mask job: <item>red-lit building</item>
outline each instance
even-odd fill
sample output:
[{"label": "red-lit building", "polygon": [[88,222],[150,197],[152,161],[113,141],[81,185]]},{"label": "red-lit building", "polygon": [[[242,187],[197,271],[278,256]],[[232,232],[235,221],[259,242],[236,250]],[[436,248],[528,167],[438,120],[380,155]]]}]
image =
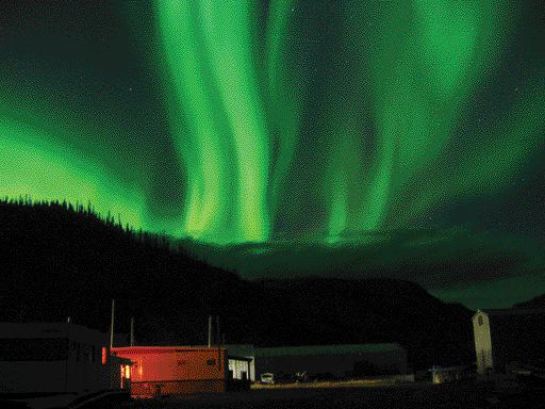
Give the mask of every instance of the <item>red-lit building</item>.
[{"label": "red-lit building", "polygon": [[216,392],[224,392],[227,386],[228,368],[226,349],[222,348],[214,348],[175,346],[160,347],[152,346],[135,346],[131,347],[118,347],[113,349],[113,353],[119,357],[132,360],[131,388],[133,397],[144,398],[181,394]]}]

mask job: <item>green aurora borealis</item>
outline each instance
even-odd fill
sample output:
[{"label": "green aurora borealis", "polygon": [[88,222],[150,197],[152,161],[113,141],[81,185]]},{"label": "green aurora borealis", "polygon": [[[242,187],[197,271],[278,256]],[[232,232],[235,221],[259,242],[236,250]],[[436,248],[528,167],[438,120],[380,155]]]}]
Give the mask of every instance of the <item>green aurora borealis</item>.
[{"label": "green aurora borealis", "polygon": [[[102,215],[113,214],[133,227],[216,245],[285,242],[340,246],[345,243],[365,245],[369,233],[422,229],[496,232],[538,243],[544,242],[545,52],[542,2],[474,1],[406,1],[400,2],[256,0],[162,0],[154,2],[2,5],[0,61],[0,196],[13,198],[28,195],[37,200],[64,200],[92,205]],[[545,290],[545,284],[539,281],[537,292]],[[511,274],[530,274],[524,269]]]}]

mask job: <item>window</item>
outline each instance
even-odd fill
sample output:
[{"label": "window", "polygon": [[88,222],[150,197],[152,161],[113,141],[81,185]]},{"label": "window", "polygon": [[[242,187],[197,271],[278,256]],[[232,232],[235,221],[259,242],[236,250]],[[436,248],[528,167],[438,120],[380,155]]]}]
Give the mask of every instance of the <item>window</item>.
[{"label": "window", "polygon": [[92,362],[92,346],[84,344],[81,345],[82,355],[82,360],[85,362]]},{"label": "window", "polygon": [[216,360],[214,359],[208,359],[207,361],[207,365],[212,366],[216,365]]},{"label": "window", "polygon": [[478,318],[478,325],[481,326],[483,325],[483,319],[482,315],[479,315]]}]

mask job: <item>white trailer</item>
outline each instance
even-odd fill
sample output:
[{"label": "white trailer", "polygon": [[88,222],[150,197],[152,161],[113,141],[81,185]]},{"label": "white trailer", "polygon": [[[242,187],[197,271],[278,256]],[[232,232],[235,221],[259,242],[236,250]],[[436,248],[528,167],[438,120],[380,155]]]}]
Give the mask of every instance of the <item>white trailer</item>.
[{"label": "white trailer", "polygon": [[109,390],[130,389],[130,361],[110,356],[107,346],[107,336],[97,331],[69,323],[0,323],[0,394],[86,394]]}]

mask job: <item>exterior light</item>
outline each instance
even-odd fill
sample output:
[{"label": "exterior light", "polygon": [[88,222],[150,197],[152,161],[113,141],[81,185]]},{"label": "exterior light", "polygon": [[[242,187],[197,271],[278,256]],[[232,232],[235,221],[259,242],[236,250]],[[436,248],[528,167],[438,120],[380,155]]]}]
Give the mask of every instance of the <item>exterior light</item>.
[{"label": "exterior light", "polygon": [[108,353],[107,348],[103,346],[101,350],[101,361],[102,365],[106,365],[108,361]]}]

